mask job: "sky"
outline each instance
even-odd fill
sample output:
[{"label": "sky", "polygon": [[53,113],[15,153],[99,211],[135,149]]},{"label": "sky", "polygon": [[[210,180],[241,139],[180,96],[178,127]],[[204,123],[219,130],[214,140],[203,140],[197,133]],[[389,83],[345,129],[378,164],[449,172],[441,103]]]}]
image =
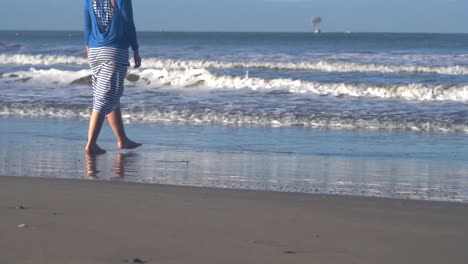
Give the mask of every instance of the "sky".
[{"label": "sky", "polygon": [[[135,22],[139,31],[240,31],[297,32],[311,31],[310,21],[315,16],[323,17],[322,32],[341,32],[345,31],[358,32],[428,32],[451,33],[468,33],[468,0],[280,0],[133,0]],[[0,30],[82,30],[83,20],[83,0],[0,0]]]}]

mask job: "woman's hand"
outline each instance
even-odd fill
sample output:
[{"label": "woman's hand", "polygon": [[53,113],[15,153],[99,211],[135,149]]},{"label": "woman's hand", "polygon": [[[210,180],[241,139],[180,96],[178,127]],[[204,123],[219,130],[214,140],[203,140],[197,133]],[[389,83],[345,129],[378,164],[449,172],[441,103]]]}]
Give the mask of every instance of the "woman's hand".
[{"label": "woman's hand", "polygon": [[86,56],[89,60],[89,46],[86,46]]},{"label": "woman's hand", "polygon": [[141,58],[139,52],[139,50],[135,50],[134,53],[134,61],[135,65],[134,68],[139,68],[141,65]]}]

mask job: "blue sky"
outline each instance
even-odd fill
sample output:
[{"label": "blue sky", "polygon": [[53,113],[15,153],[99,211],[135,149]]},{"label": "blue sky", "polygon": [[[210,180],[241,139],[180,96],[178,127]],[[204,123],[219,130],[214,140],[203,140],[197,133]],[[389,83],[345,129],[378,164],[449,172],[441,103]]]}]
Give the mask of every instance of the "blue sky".
[{"label": "blue sky", "polygon": [[[313,16],[322,16],[324,20],[322,31],[384,32],[443,32],[447,33],[456,32],[468,33],[468,0],[282,0],[133,0],[136,24],[139,30],[156,31],[162,29],[180,31],[278,31],[287,32],[306,31],[310,30],[310,21]],[[8,1],[2,0],[2,7],[0,11],[0,29],[19,30],[82,30],[82,10],[83,0],[16,0]]]}]

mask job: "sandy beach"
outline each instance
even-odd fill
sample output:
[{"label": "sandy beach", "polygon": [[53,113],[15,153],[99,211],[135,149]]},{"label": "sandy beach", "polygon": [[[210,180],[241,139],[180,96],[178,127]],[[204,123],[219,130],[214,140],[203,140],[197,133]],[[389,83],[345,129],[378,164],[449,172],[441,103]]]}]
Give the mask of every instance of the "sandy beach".
[{"label": "sandy beach", "polygon": [[130,263],[134,262],[157,263],[425,263],[468,263],[468,253],[465,249],[468,239],[468,208],[467,204],[317,195],[179,187],[125,183],[15,177],[0,177],[0,262],[5,264],[18,263]]}]

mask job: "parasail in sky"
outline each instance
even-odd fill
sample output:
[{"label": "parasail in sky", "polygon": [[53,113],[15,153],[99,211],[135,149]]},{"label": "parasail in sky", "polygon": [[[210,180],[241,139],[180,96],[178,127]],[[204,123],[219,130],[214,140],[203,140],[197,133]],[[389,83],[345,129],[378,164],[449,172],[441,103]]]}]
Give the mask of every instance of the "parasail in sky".
[{"label": "parasail in sky", "polygon": [[312,25],[314,28],[319,26],[318,25],[322,22],[322,18],[320,17],[314,17],[312,20]]}]

